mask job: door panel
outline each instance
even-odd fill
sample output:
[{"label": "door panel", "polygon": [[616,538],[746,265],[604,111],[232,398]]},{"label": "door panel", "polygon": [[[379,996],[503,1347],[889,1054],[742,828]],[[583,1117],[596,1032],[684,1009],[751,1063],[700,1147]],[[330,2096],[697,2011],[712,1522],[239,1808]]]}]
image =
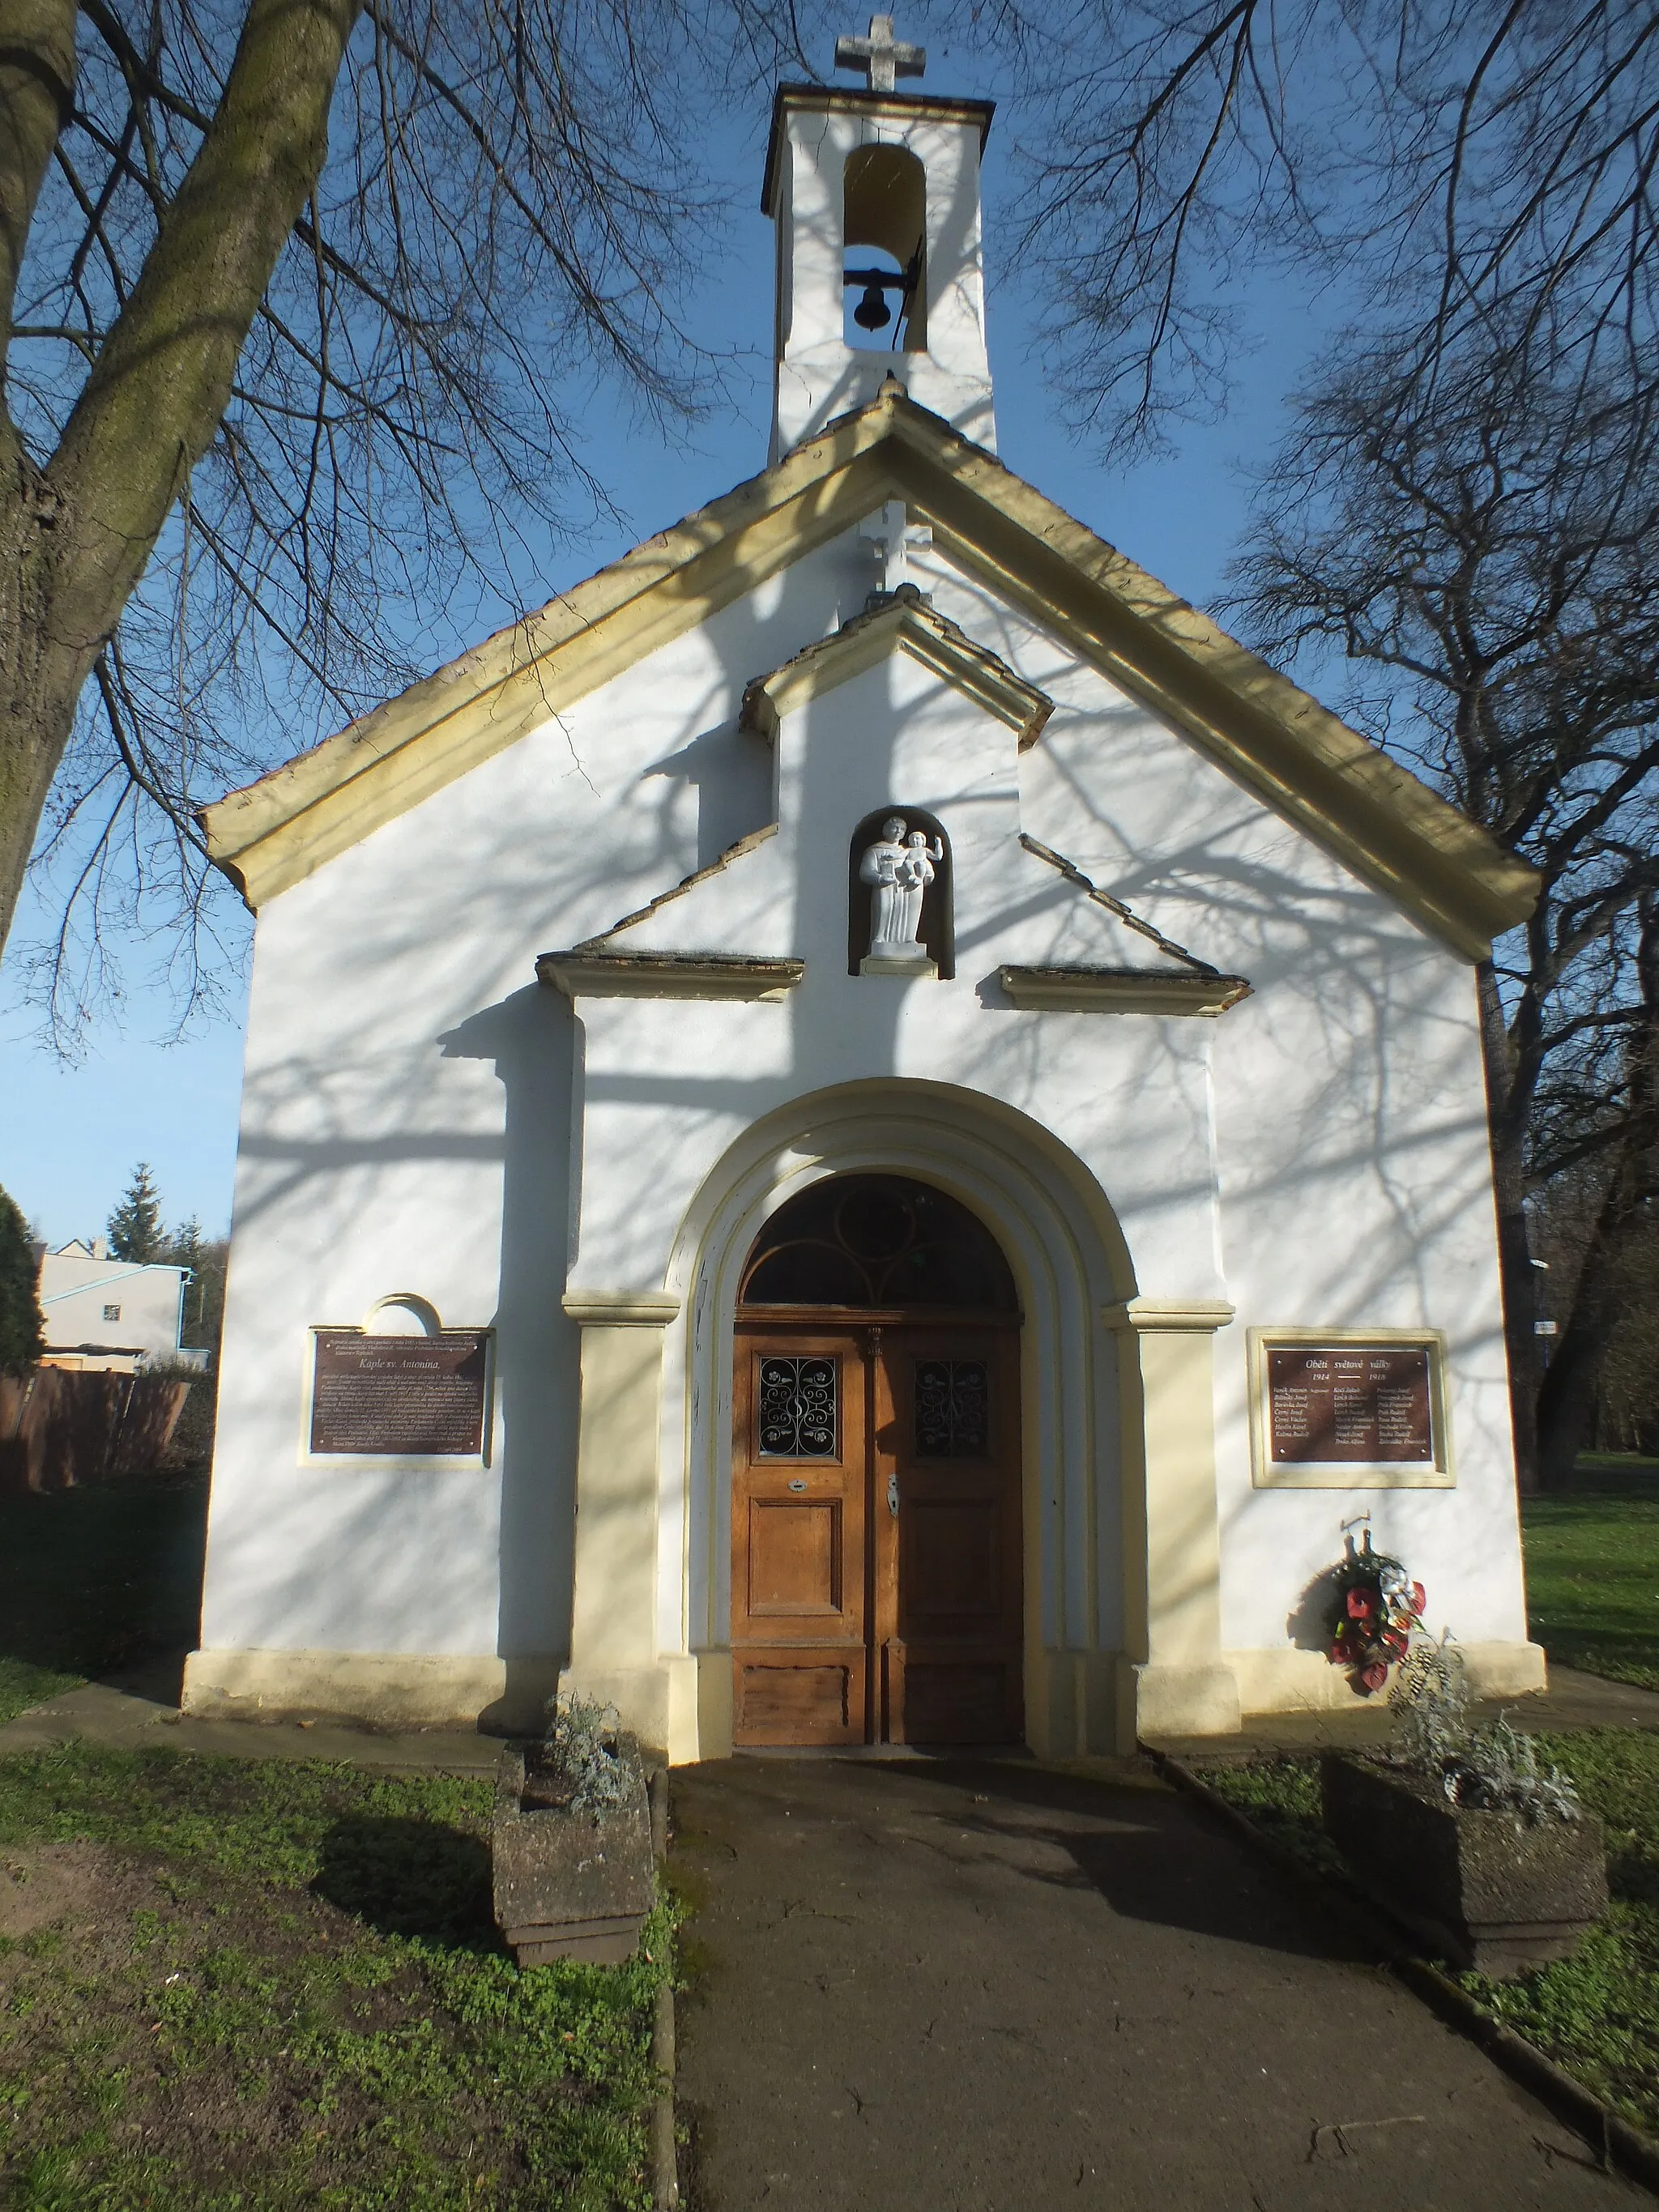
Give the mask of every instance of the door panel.
[{"label": "door panel", "polygon": [[868,1687],[865,1537],[867,1485],[866,1376],[862,1344],[854,1333],[740,1330],[736,1343],[732,1573],[734,1743],[753,1745],[860,1743],[866,1740]]},{"label": "door panel", "polygon": [[925,1327],[883,1323],[838,1331],[739,1323],[735,1358],[732,1591],[736,1745],[1013,1742],[1023,1738],[1020,1443],[1016,1331],[968,1319]]},{"label": "door panel", "polygon": [[904,1515],[900,1563],[900,1619],[908,1635],[971,1633],[980,1621],[997,1615],[1000,1601],[999,1547],[1000,1514],[996,1499],[912,1498]]},{"label": "door panel", "polygon": [[861,1647],[838,1658],[783,1649],[768,1651],[747,1650],[734,1653],[734,1742],[755,1746],[850,1744],[866,1741],[866,1654]]},{"label": "door panel", "polygon": [[842,1501],[836,1498],[751,1498],[749,1502],[748,1611],[750,1617],[840,1618],[842,1613]]},{"label": "door panel", "polygon": [[882,1334],[875,1443],[878,1496],[896,1496],[898,1510],[878,1515],[876,1583],[879,1634],[892,1649],[882,1670],[884,1732],[889,1741],[917,1743],[1018,1741],[1023,1737],[1021,1512],[1017,1341],[1011,1332],[965,1322],[933,1328],[887,1329]]},{"label": "door panel", "polygon": [[911,1657],[904,1669],[904,1741],[914,1744],[997,1742],[1016,1740],[1006,1720],[1011,1689],[1008,1664],[999,1661],[975,1663],[952,1657],[921,1662]]}]

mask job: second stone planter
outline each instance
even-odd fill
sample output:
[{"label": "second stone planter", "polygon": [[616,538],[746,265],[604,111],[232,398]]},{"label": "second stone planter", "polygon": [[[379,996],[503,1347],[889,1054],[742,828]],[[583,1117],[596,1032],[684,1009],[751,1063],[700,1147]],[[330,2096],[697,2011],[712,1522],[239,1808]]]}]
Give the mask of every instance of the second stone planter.
[{"label": "second stone planter", "polygon": [[578,1813],[563,1807],[525,1806],[526,1760],[521,1752],[504,1753],[498,1778],[492,1836],[494,1900],[496,1920],[520,1967],[567,1960],[600,1964],[619,1964],[632,1956],[656,1892],[647,1777],[636,1747],[625,1738],[617,1749],[626,1776],[623,1802],[600,1814]]},{"label": "second stone planter", "polygon": [[1607,1903],[1604,1838],[1601,1820],[1588,1813],[1572,1822],[1551,1820],[1530,1826],[1507,1812],[1454,1807],[1435,1783],[1378,1762],[1340,1753],[1324,1753],[1321,1764],[1323,1825],[1358,1879],[1393,1915],[1451,1962],[1496,1979],[1509,1978],[1571,1954]]}]

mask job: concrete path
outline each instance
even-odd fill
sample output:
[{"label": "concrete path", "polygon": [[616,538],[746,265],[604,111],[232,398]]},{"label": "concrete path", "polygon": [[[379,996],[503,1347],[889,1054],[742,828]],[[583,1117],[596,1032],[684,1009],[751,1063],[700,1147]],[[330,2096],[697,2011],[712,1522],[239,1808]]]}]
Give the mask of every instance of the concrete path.
[{"label": "concrete path", "polygon": [[[1306,1752],[1327,1747],[1355,1747],[1387,1741],[1394,1731],[1394,1720],[1384,1698],[1334,1712],[1249,1716],[1240,1735],[1222,1738],[1154,1737],[1146,1740],[1175,1755],[1206,1763],[1241,1761],[1265,1751]],[[1547,1692],[1475,1707],[1475,1718],[1485,1721],[1503,1714],[1519,1729],[1531,1732],[1620,1727],[1659,1731],[1659,1693],[1552,1663]]]},{"label": "concrete path", "polygon": [[323,1760],[392,1771],[491,1775],[502,1749],[499,1740],[471,1731],[420,1730],[380,1732],[328,1723],[208,1720],[183,1716],[177,1708],[177,1661],[118,1681],[89,1684],[62,1694],[0,1726],[0,1756],[72,1741],[116,1749],[166,1748],[199,1754],[258,1759]]},{"label": "concrete path", "polygon": [[1650,2200],[1595,2167],[1586,2148],[1368,1959],[1345,1920],[1312,1905],[1133,1761],[1108,1780],[1082,1780],[1019,1761],[749,1757],[674,1772],[672,1862],[695,1905],[687,1940],[696,1986],[681,2005],[679,2099],[693,2128],[690,2199],[696,2212],[1350,2212],[1359,2203],[1442,2212],[1633,2208]]}]

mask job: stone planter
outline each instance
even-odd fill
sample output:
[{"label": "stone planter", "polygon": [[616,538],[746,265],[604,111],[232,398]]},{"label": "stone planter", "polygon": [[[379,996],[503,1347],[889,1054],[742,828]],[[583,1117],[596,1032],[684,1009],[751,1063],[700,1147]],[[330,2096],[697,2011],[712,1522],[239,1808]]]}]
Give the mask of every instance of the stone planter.
[{"label": "stone planter", "polygon": [[1601,1822],[1589,1813],[1575,1822],[1547,1821],[1529,1827],[1503,1811],[1454,1808],[1433,1783],[1372,1761],[1336,1753],[1321,1758],[1324,1826],[1359,1881],[1401,1921],[1453,1963],[1497,1979],[1511,1978],[1571,1953],[1607,1901]]},{"label": "stone planter", "polygon": [[627,1791],[620,1806],[600,1815],[524,1806],[526,1762],[522,1751],[505,1753],[498,1777],[492,1838],[494,1903],[497,1922],[520,1967],[566,1960],[605,1964],[618,1964],[633,1955],[643,1919],[654,1902],[654,1868],[647,1779],[637,1749],[626,1737],[619,1748],[627,1775]]}]

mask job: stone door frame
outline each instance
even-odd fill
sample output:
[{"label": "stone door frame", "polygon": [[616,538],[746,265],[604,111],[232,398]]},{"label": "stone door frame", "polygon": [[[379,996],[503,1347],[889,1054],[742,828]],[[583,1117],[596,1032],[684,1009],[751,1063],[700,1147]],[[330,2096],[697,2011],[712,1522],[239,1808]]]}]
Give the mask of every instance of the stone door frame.
[{"label": "stone door frame", "polygon": [[1213,1412],[1213,1334],[1233,1319],[1224,1302],[1142,1293],[1108,1198],[1076,1156],[1029,1117],[975,1093],[924,1081],[878,1080],[817,1092],[756,1122],[710,1171],[683,1222],[660,1291],[568,1296],[565,1309],[583,1325],[582,1403],[570,1682],[616,1702],[625,1721],[678,1761],[728,1755],[732,1747],[730,1620],[732,1384],[736,1296],[744,1261],[765,1218],[815,1181],[858,1170],[910,1176],[948,1191],[983,1219],[1012,1267],[1021,1302],[1026,1741],[1042,1756],[1128,1749],[1139,1732],[1217,1733],[1238,1728],[1237,1682],[1222,1658]]}]

